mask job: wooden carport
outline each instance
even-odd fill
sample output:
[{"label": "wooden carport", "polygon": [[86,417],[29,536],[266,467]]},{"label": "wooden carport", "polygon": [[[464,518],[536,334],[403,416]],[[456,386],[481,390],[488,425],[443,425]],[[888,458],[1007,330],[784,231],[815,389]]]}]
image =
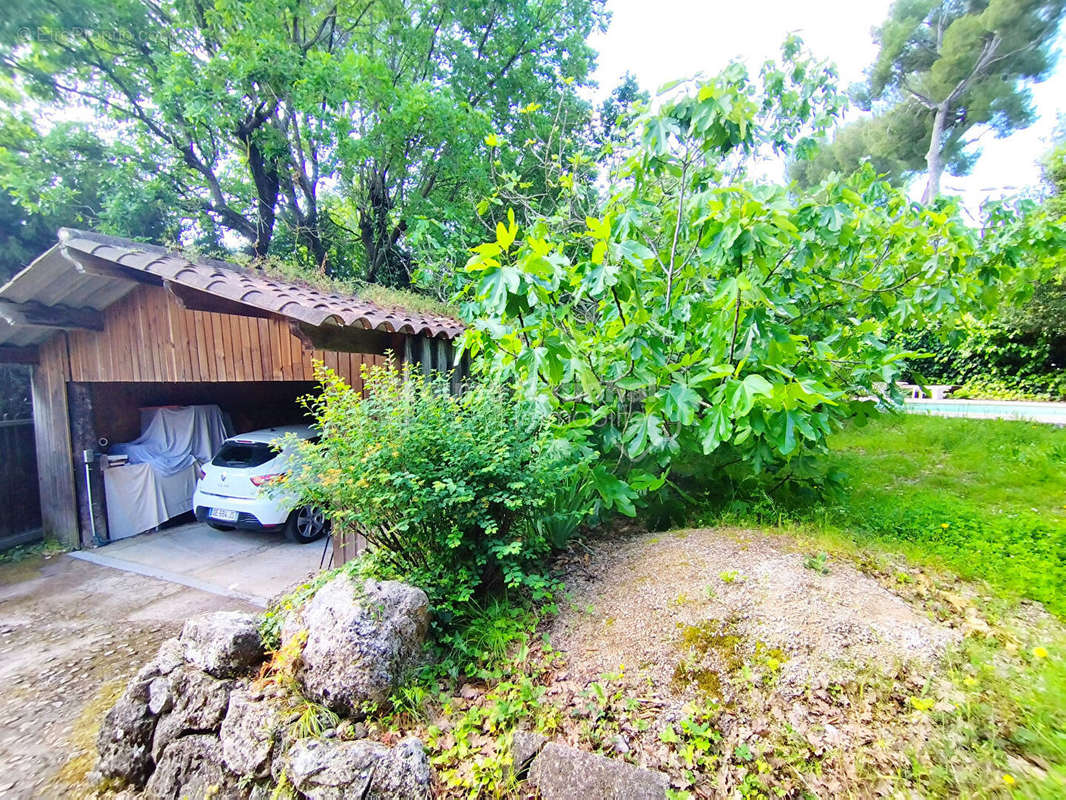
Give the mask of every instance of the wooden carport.
[{"label": "wooden carport", "polygon": [[320,360],[359,389],[363,364],[385,364],[387,351],[426,370],[452,367],[452,340],[463,328],[455,319],[383,307],[353,296],[331,294],[269,278],[260,272],[123,239],[72,229],[61,229],[58,242],[0,289],[0,363],[31,364],[38,466],[44,531],[70,546],[93,544],[88,535],[90,512],[102,523],[98,490],[86,492],[82,451],[95,449],[102,427],[129,417],[128,408],[146,399],[195,397],[211,391],[247,394],[250,405],[260,398],[284,398],[313,379],[313,363]]}]

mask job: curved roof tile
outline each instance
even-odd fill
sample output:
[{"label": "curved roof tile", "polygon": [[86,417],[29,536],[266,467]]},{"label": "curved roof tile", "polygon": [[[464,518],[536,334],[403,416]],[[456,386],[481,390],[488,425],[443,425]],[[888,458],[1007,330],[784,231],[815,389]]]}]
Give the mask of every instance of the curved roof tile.
[{"label": "curved roof tile", "polygon": [[64,247],[193,289],[208,292],[218,297],[317,326],[331,324],[391,332],[401,332],[438,338],[455,338],[465,327],[455,318],[387,308],[355,296],[347,296],[319,291],[308,287],[283,282],[227,263],[209,259],[192,260],[181,254],[156,246],[74,229],[60,229],[60,239]]}]

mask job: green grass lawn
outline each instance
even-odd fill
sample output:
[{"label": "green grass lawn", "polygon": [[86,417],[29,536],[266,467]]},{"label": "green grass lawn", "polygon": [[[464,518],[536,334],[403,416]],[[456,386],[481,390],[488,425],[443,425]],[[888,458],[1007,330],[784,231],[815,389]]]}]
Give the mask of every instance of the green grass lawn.
[{"label": "green grass lawn", "polygon": [[781,493],[771,498],[738,497],[708,502],[701,520],[772,526],[794,533],[806,546],[863,559],[866,553],[899,553],[915,566],[932,567],[934,584],[942,571],[988,582],[979,611],[993,626],[987,635],[968,636],[947,657],[944,667],[954,691],[948,710],[933,714],[934,727],[923,754],[913,756],[914,770],[902,784],[929,797],[1022,797],[1048,800],[1066,797],[1066,638],[1061,627],[1016,611],[1018,598],[1035,599],[1060,620],[1066,620],[1066,429],[1026,422],[929,417],[920,415],[887,415],[862,426],[853,425],[833,437],[826,468],[843,476],[843,488],[817,496]]},{"label": "green grass lawn", "polygon": [[812,522],[841,531],[860,544],[871,543],[897,547],[915,561],[940,564],[966,577],[986,580],[1003,594],[1037,599],[1059,617],[1066,617],[1066,429],[1014,421],[956,419],[911,415],[885,417],[861,427],[854,426],[833,437],[831,463],[846,474],[846,487],[838,498],[802,513]]}]

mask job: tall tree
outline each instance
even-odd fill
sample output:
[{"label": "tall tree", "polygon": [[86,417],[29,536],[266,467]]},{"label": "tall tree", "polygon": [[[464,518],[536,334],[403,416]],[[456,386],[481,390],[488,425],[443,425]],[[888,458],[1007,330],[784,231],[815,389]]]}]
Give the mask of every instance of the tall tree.
[{"label": "tall tree", "polygon": [[24,266],[28,265],[33,258],[55,243],[55,233],[44,217],[26,214],[16,201],[5,191],[0,188],[0,285],[5,283]]},{"label": "tall tree", "polygon": [[811,453],[825,449],[830,430],[851,416],[863,416],[877,406],[868,398],[894,396],[903,350],[887,341],[893,332],[913,329],[929,319],[958,320],[961,310],[993,304],[1001,275],[1034,274],[1027,263],[1066,245],[1066,227],[1049,224],[1039,209],[1001,207],[990,212],[980,232],[961,222],[957,200],[932,209],[911,202],[905,192],[878,179],[870,167],[807,192],[790,192],[760,175],[761,155],[769,149],[787,156],[824,131],[839,111],[832,70],[806,56],[795,40],[789,40],[780,62],[767,64],[756,79],[735,63],[718,76],[661,98],[654,110],[639,117],[639,132],[620,167],[605,176],[605,201],[574,229],[567,214],[546,218],[522,228],[514,217],[497,226],[493,239],[475,248],[466,268],[475,277],[467,291],[470,324],[462,341],[479,366],[556,412],[562,431],[605,456],[592,475],[605,503],[632,511],[633,493],[661,486],[669,469],[706,470],[705,475],[772,471],[774,483],[812,475]]},{"label": "tall tree", "polygon": [[1060,115],[1052,149],[1045,157],[1042,164],[1043,172],[1043,179],[1048,195],[1047,201],[1049,209],[1056,218],[1066,218],[1066,115]]},{"label": "tall tree", "polygon": [[[17,91],[26,103],[55,117],[81,113],[115,141],[154,161],[179,200],[186,230],[214,232],[220,240],[242,239],[253,256],[268,255],[277,232],[320,268],[330,270],[330,235],[358,239],[371,280],[396,267],[402,279],[408,272],[402,241],[408,218],[422,204],[454,195],[468,178],[478,176],[487,131],[521,127],[520,106],[560,92],[566,78],[586,80],[593,56],[584,38],[603,21],[602,0],[483,0],[463,4],[410,0],[348,0],[302,3],[291,0],[54,0],[14,0],[0,23],[0,61],[8,75],[8,91]],[[355,211],[352,228],[330,211],[348,200]]]},{"label": "tall tree", "polygon": [[850,172],[865,157],[899,177],[925,172],[924,202],[929,202],[939,194],[942,173],[965,174],[977,158],[970,134],[975,127],[987,127],[1002,137],[1033,122],[1029,83],[1044,79],[1055,62],[1052,47],[1066,4],[1066,0],[896,0],[885,23],[874,32],[880,48],[867,83],[858,93],[859,104],[874,112],[874,120],[862,120],[839,132],[828,156],[819,163],[793,171],[799,178],[818,179],[826,168],[839,167]]}]

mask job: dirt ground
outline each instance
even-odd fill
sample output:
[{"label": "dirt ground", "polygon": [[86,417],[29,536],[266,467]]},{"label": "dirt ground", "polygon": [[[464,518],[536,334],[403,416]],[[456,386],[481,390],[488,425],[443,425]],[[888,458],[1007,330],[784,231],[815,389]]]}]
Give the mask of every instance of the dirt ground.
[{"label": "dirt ground", "polygon": [[[877,778],[907,768],[905,749],[919,747],[927,734],[925,721],[907,705],[936,671],[947,648],[962,637],[961,629],[931,619],[924,611],[845,561],[811,562],[791,538],[735,528],[642,534],[593,544],[585,555],[572,561],[568,570],[569,601],[550,627],[551,643],[568,662],[547,695],[562,711],[561,733],[572,745],[603,750],[605,738],[629,761],[669,772],[674,788],[691,790],[696,797],[733,797],[747,789],[756,764],[769,782],[789,796],[878,795]],[[741,756],[698,763],[685,744],[669,745],[663,727],[691,735],[705,723],[714,728],[705,745]]]},{"label": "dirt ground", "polygon": [[152,656],[163,640],[178,633],[186,617],[219,610],[259,610],[238,600],[57,555],[33,557],[15,564],[0,564],[0,765],[0,796],[6,800],[72,797],[69,782],[76,782],[91,766],[92,733],[98,720],[129,677]]},{"label": "dirt ground", "polygon": [[[648,534],[596,549],[567,582],[573,597],[568,611],[559,616],[552,628],[552,643],[564,652],[581,653],[581,669],[592,677],[624,667],[657,685],[685,682],[674,671],[690,639],[733,635],[778,653],[780,683],[794,689],[819,688],[861,668],[894,670],[901,663],[924,668],[933,665],[959,633],[929,620],[906,602],[848,564],[835,560],[820,572],[805,565],[805,554],[794,549],[793,540],[756,531],[714,529]],[[706,626],[709,620],[717,623],[719,630]]]}]

